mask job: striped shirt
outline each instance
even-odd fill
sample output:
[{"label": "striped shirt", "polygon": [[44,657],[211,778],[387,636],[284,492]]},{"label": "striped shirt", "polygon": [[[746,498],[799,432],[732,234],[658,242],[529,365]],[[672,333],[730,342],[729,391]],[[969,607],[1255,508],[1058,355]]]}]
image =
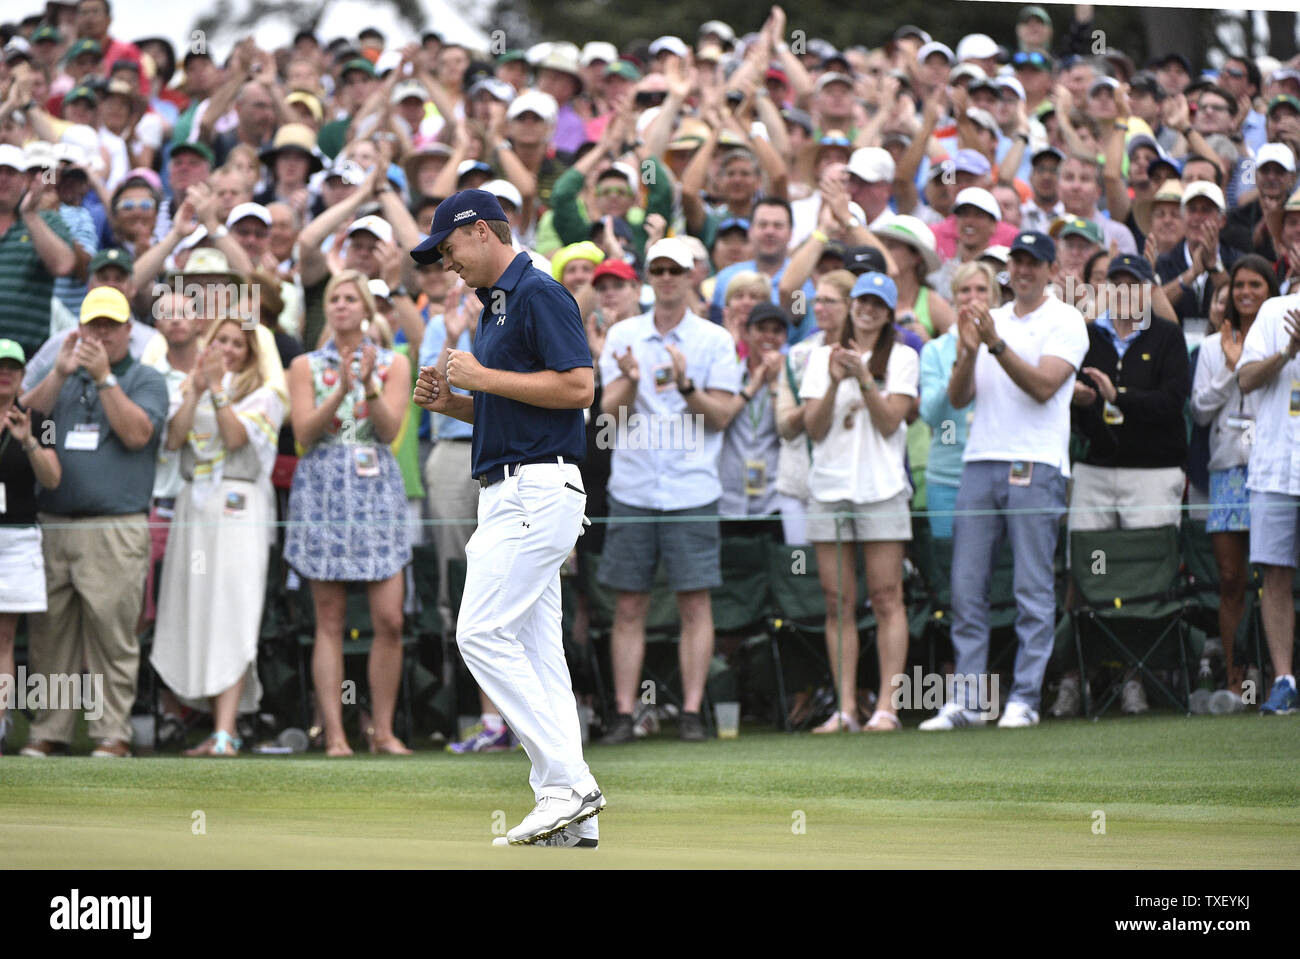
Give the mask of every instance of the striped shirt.
[{"label": "striped shirt", "polygon": [[[7,232],[0,236],[0,317],[0,337],[16,340],[28,356],[34,354],[48,337],[50,329],[51,299],[55,279],[47,270],[37,251],[29,230],[19,215]],[[71,246],[71,235],[57,212],[43,211],[40,215],[58,237]]]}]

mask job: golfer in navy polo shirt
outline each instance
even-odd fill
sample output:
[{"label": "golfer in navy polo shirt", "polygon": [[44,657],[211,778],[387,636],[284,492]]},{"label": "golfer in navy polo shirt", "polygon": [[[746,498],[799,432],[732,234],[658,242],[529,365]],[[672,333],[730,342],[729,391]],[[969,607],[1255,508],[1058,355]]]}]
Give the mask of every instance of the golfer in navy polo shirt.
[{"label": "golfer in navy polo shirt", "polygon": [[[472,352],[444,349],[436,367],[421,367],[413,397],[418,406],[473,424],[472,469],[481,486],[477,528],[467,546],[467,575],[457,631],[457,642],[468,667],[523,744],[532,763],[531,781],[538,804],[505,838],[509,844],[596,846],[595,817],[607,803],[583,759],[579,721],[562,643],[560,569],[582,530],[586,497],[576,462],[586,456],[583,411],[593,403],[594,379],[590,350],[577,304],[563,286],[533,266],[528,254],[513,251],[509,224],[495,196],[480,190],[465,190],[438,205],[429,237],[410,253],[419,264],[442,262],[475,289],[483,305]],[[472,397],[453,394],[448,384],[471,391]]]}]

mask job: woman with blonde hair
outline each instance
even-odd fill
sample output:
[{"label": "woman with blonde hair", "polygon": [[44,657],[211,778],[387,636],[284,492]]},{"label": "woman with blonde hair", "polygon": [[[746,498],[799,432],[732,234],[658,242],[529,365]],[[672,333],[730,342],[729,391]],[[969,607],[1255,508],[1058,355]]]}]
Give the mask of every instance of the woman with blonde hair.
[{"label": "woman with blonde hair", "polygon": [[742,337],[746,322],[752,310],[758,303],[770,300],[771,294],[771,279],[759,272],[746,270],[737,273],[731,277],[724,292],[723,326],[732,336],[737,346],[738,354],[742,360],[745,352]]},{"label": "woman with blonde hair", "polygon": [[179,450],[183,485],[177,498],[159,594],[155,646],[150,660],[166,686],[191,707],[212,711],[214,734],[185,755],[234,756],[242,745],[236,733],[237,714],[257,711],[261,696],[256,660],[268,561],[267,532],[275,518],[269,484],[285,405],[266,383],[260,366],[256,333],[232,318],[215,322],[201,342],[201,353],[170,412],[165,443],[168,450]]},{"label": "woman with blonde hair", "polygon": [[411,556],[406,500],[400,469],[389,446],[400,432],[409,397],[410,369],[407,358],[377,344],[367,330],[376,320],[376,309],[365,274],[351,269],[335,275],[325,287],[324,302],[329,339],[317,350],[294,359],[289,372],[290,414],[297,443],[305,450],[296,469],[290,497],[285,559],[311,585],[316,623],[312,671],[328,757],[352,755],[342,725],[343,640],[347,582],[366,583],[374,635],[368,667],[374,726],[366,731],[370,751],[406,755],[411,753],[392,731],[402,660],[403,571]]}]

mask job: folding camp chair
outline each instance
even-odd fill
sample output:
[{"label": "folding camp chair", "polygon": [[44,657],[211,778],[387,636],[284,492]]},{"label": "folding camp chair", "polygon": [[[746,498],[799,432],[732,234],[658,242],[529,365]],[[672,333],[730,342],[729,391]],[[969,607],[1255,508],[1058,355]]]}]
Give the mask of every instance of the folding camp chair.
[{"label": "folding camp chair", "polygon": [[[1193,651],[1185,616],[1186,601],[1181,594],[1179,578],[1180,562],[1178,528],[1172,525],[1148,529],[1092,531],[1078,531],[1071,533],[1071,572],[1079,590],[1081,604],[1069,614],[1080,673],[1087,676],[1084,639],[1096,639],[1102,652],[1116,652],[1150,681],[1154,689],[1177,708],[1187,711],[1190,695],[1189,660],[1199,656],[1199,649]],[[1083,682],[1084,712],[1091,718],[1100,717],[1119,694],[1119,685],[1113,686],[1104,701],[1093,710],[1088,684]],[[1168,688],[1155,670],[1175,666],[1182,674],[1182,695]],[[1171,639],[1177,657],[1168,649]]]}]

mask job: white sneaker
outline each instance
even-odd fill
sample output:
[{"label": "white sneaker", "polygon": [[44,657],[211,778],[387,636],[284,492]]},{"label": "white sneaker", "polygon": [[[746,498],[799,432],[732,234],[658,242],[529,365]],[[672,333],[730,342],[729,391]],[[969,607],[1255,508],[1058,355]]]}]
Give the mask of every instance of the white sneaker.
[{"label": "white sneaker", "polygon": [[[573,824],[546,838],[530,844],[533,847],[550,847],[596,849],[598,845],[599,831],[594,817],[581,823]],[[503,835],[493,839],[493,847],[510,847],[509,839]]]},{"label": "white sneaker", "polygon": [[1080,713],[1082,702],[1079,677],[1067,676],[1061,680],[1058,690],[1056,699],[1050,711],[1052,717],[1062,718],[1076,716]]},{"label": "white sneaker", "polygon": [[1039,714],[1020,701],[1012,701],[1007,703],[1002,716],[998,722],[998,728],[1021,728],[1039,725]]},{"label": "white sneaker", "polygon": [[984,720],[983,716],[978,712],[966,709],[953,702],[948,702],[937,715],[919,724],[919,729],[925,731],[947,730],[983,724]]},{"label": "white sneaker", "polygon": [[1143,685],[1139,679],[1134,678],[1126,681],[1122,689],[1121,698],[1122,713],[1133,715],[1144,713],[1148,711],[1149,707]]},{"label": "white sneaker", "polygon": [[606,806],[606,801],[598,788],[584,796],[573,790],[567,798],[544,797],[518,826],[508,831],[506,838],[510,844],[532,844],[561,831],[565,827],[596,815]]}]

